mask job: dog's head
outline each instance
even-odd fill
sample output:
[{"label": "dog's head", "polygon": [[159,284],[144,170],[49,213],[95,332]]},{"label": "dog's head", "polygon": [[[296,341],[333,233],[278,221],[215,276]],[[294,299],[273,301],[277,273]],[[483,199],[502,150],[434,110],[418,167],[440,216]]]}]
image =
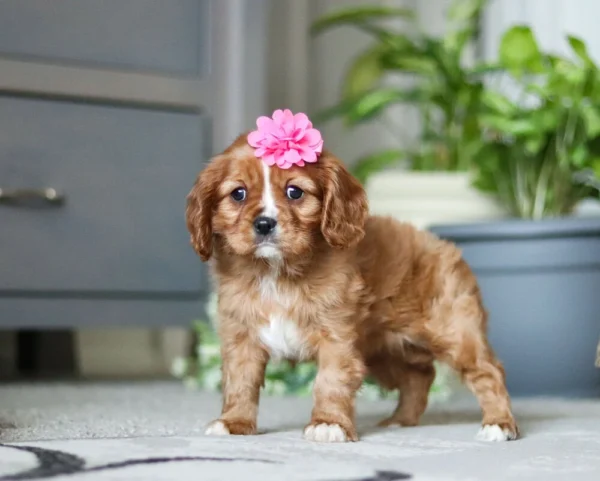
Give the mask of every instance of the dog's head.
[{"label": "dog's head", "polygon": [[187,199],[186,219],[193,247],[204,262],[211,257],[216,238],[225,251],[231,254],[274,260],[306,255],[318,243],[323,240],[333,248],[343,249],[356,245],[364,235],[364,226],[368,212],[366,194],[359,182],[350,174],[341,161],[325,150],[316,163],[288,169],[269,167],[254,155],[254,150],[247,142],[247,135],[242,135],[221,154],[216,156],[200,174]]}]

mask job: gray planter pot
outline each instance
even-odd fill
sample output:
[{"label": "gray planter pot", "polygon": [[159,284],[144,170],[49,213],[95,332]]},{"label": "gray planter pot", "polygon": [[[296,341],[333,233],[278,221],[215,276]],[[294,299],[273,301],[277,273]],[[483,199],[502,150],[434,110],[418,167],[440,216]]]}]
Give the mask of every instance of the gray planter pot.
[{"label": "gray planter pot", "polygon": [[462,250],[465,258],[478,277],[486,306],[490,315],[488,328],[490,342],[506,369],[508,388],[513,396],[552,395],[579,397],[600,396],[600,370],[594,367],[597,346],[600,339],[600,218],[568,218],[559,220],[531,221],[514,220],[481,224],[436,226],[430,229],[441,237],[455,242]]}]

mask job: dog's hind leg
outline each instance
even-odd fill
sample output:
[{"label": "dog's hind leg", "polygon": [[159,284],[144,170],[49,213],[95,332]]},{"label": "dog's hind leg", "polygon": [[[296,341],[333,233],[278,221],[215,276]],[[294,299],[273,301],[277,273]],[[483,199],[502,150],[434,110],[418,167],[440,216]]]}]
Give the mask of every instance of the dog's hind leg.
[{"label": "dog's hind leg", "polygon": [[486,441],[504,441],[517,439],[519,433],[511,408],[510,398],[506,387],[504,370],[501,363],[495,356],[488,342],[486,335],[487,314],[481,304],[481,299],[477,296],[465,296],[458,302],[454,302],[445,317],[445,322],[434,322],[432,332],[435,332],[435,339],[431,346],[436,359],[448,364],[459,373],[463,381],[476,397],[482,410],[483,418],[482,427],[476,439]]},{"label": "dog's hind leg", "polygon": [[435,369],[432,362],[423,362],[409,365],[404,359],[392,356],[385,356],[372,363],[369,367],[370,374],[386,389],[392,390],[399,389],[399,395],[398,404],[393,414],[379,423],[380,426],[390,426],[394,425],[407,426],[416,426],[427,406],[430,388],[435,378]]}]

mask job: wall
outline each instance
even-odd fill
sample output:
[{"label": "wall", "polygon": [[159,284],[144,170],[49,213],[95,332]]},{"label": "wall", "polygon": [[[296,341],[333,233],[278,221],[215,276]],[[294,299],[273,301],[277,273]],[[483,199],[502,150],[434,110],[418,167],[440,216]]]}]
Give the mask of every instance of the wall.
[{"label": "wall", "polygon": [[[371,40],[369,36],[349,27],[342,27],[322,34],[311,41],[311,54],[310,105],[311,111],[315,111],[333,104],[339,99],[340,89],[343,75],[353,57],[369,45]],[[389,133],[376,123],[365,124],[351,130],[344,127],[341,120],[336,119],[323,126],[323,133],[325,141],[329,148],[347,163],[351,164],[362,156],[384,146],[394,146],[394,140]],[[324,0],[318,0],[313,11],[314,18],[336,9],[351,5],[371,3],[378,4],[391,2],[376,1]],[[392,2],[398,4],[404,4],[408,2]],[[403,123],[401,117],[399,124]]]}]

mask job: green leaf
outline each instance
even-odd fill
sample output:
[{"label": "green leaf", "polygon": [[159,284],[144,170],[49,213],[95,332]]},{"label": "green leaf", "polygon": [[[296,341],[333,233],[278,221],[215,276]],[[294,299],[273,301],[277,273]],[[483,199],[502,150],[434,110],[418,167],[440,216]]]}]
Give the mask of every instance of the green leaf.
[{"label": "green leaf", "polygon": [[536,126],[530,119],[522,118],[524,119],[516,119],[511,121],[509,130],[506,132],[516,136],[522,136],[535,135],[539,132]]},{"label": "green leaf", "polygon": [[547,108],[542,107],[529,112],[522,113],[521,115],[528,116],[533,124],[535,125],[539,133],[551,132],[555,132],[564,117],[564,115],[562,111],[549,103]]},{"label": "green leaf", "polygon": [[558,98],[571,98],[575,96],[583,94],[586,87],[586,83],[587,77],[585,69],[566,61],[563,61],[556,64],[549,76],[547,84],[545,87],[546,92],[546,96],[554,96]]},{"label": "green leaf", "polygon": [[383,75],[385,71],[382,67],[380,59],[382,51],[387,50],[380,45],[376,45],[369,48],[362,53],[355,57],[344,78],[343,93],[343,98],[353,98],[373,88]]},{"label": "green leaf", "polygon": [[497,193],[498,186],[496,174],[501,171],[504,164],[503,159],[506,149],[502,144],[489,143],[478,151],[477,160],[475,164],[473,184],[478,190],[488,193]]},{"label": "green leaf", "polygon": [[319,110],[312,115],[312,119],[315,124],[323,123],[339,117],[343,117],[347,116],[351,109],[355,108],[362,96],[344,99],[338,103],[329,107]]},{"label": "green leaf", "polygon": [[540,85],[532,83],[530,84],[524,85],[524,91],[528,93],[536,95],[543,98],[548,96],[551,94],[550,93],[546,85]]},{"label": "green leaf", "polygon": [[424,52],[427,58],[431,59],[435,64],[436,69],[432,69],[431,73],[438,72],[442,74],[445,80],[451,88],[459,88],[463,80],[462,75],[462,70],[459,59],[456,55],[448,52],[441,41],[437,39],[427,38],[424,42]]},{"label": "green leaf", "polygon": [[475,34],[475,29],[471,28],[467,28],[449,32],[443,39],[443,45],[444,49],[448,52],[452,52],[459,60],[460,58],[465,46],[474,38]]},{"label": "green leaf", "polygon": [[581,106],[581,113],[584,119],[587,137],[592,138],[597,137],[600,133],[600,111],[598,105],[585,104]]},{"label": "green leaf", "polygon": [[372,20],[394,17],[399,17],[409,19],[414,18],[414,12],[409,9],[380,6],[363,6],[337,10],[323,16],[318,19],[311,25],[311,34],[318,34],[330,28],[345,25],[357,25]]},{"label": "green leaf", "polygon": [[596,177],[597,185],[600,185],[600,157],[598,157],[592,160],[592,168]]},{"label": "green leaf", "polygon": [[571,155],[571,159],[572,163],[575,167],[580,168],[584,167],[588,158],[589,153],[587,149],[584,145],[578,145]]},{"label": "green leaf", "polygon": [[556,56],[550,56],[552,68],[556,71],[563,74],[568,74],[574,71],[581,71],[581,68],[569,59],[564,58]]},{"label": "green leaf", "polygon": [[415,54],[419,53],[419,48],[412,39],[410,39],[407,35],[395,33],[386,39],[386,43],[389,47],[394,49],[395,51],[400,52]]},{"label": "green leaf", "polygon": [[561,56],[553,54],[543,54],[542,56],[545,61],[554,69],[559,68],[561,64],[567,64],[572,67],[576,67],[576,64],[571,60]]},{"label": "green leaf", "polygon": [[433,59],[425,57],[423,54],[416,55],[406,54],[402,52],[392,52],[382,55],[382,66],[385,68],[411,73],[425,75],[434,75],[438,74],[436,63]]},{"label": "green leaf", "polygon": [[584,97],[590,97],[595,102],[597,102],[597,98],[595,97],[598,86],[598,81],[600,77],[600,72],[594,65],[590,65],[585,68],[585,78],[582,91],[581,91],[580,95]]},{"label": "green leaf", "polygon": [[388,30],[370,23],[357,23],[355,27],[366,33],[372,35],[379,43],[399,52],[414,53],[418,50],[413,41],[406,35],[397,33],[397,32]]},{"label": "green leaf", "polygon": [[481,63],[476,65],[472,68],[466,71],[470,75],[481,75],[489,73],[500,73],[505,71],[505,68],[501,65],[497,63]]},{"label": "green leaf", "polygon": [[481,100],[484,106],[485,106],[492,110],[496,113],[509,116],[513,115],[517,111],[517,107],[505,96],[499,93],[489,90],[484,90],[481,94]]},{"label": "green leaf", "polygon": [[416,90],[402,91],[397,89],[387,88],[383,88],[366,93],[349,110],[347,114],[347,118],[350,124],[356,124],[370,119],[380,114],[382,110],[395,103],[406,102],[413,102],[419,99],[420,92]]},{"label": "green leaf", "polygon": [[593,61],[590,57],[587,50],[586,44],[579,38],[568,34],[567,39],[569,44],[574,53],[587,65],[594,65]]},{"label": "green leaf", "polygon": [[526,26],[519,25],[511,28],[503,35],[500,46],[500,57],[501,63],[509,69],[515,71],[524,71],[539,72],[542,68],[542,57],[535,37],[531,29]]},{"label": "green leaf", "polygon": [[590,97],[592,101],[600,105],[600,75],[599,75],[590,87],[589,93],[589,97]]},{"label": "green leaf", "polygon": [[532,123],[530,119],[525,118],[521,119],[512,119],[495,115],[481,115],[481,121],[482,125],[506,134],[517,136],[524,136],[537,134],[538,131],[534,123]]},{"label": "green leaf", "polygon": [[466,69],[465,74],[468,79],[477,79],[488,74],[501,73],[506,70],[502,65],[493,63],[483,63],[477,65],[470,69]]},{"label": "green leaf", "polygon": [[323,123],[333,119],[341,117],[345,119],[347,125],[353,125],[371,119],[377,115],[384,109],[390,105],[403,102],[408,103],[420,102],[427,93],[418,89],[407,90],[405,91],[389,88],[382,88],[380,89],[372,90],[356,96],[345,99],[334,105],[321,110],[312,115],[315,124]]},{"label": "green leaf", "polygon": [[355,176],[364,184],[370,175],[381,170],[406,158],[406,152],[396,149],[390,149],[365,156],[359,159],[352,169]]},{"label": "green leaf", "polygon": [[471,20],[477,18],[477,17],[487,2],[487,0],[454,0],[448,11],[448,19],[455,22],[461,22]]},{"label": "green leaf", "polygon": [[542,136],[537,137],[533,137],[526,140],[524,145],[526,152],[532,155],[537,155],[546,144],[546,136]]},{"label": "green leaf", "polygon": [[600,158],[600,136],[594,138],[589,140],[586,144],[591,153],[592,157],[596,158]]}]

